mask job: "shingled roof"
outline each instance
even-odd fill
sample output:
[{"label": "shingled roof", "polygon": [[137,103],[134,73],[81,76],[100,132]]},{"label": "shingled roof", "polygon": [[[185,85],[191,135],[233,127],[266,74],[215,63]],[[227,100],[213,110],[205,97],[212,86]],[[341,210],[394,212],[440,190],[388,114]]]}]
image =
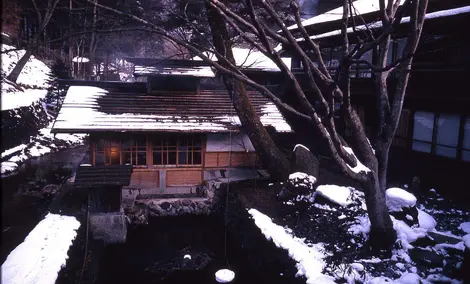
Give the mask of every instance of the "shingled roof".
[{"label": "shingled roof", "polygon": [[[70,86],[61,109],[52,129],[52,133],[83,133],[109,131],[117,132],[128,131],[190,132],[226,132],[239,130],[240,122],[226,91],[203,91],[191,93],[154,94],[121,92],[109,92],[102,88],[86,86]],[[278,132],[290,132],[291,129],[275,105],[257,92],[249,92],[249,96],[264,126],[273,126]]]}]

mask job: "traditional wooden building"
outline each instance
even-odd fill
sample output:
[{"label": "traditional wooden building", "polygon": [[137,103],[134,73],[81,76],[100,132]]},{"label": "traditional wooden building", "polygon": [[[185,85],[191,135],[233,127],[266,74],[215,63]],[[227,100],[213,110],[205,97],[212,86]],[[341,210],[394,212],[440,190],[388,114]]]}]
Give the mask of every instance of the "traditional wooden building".
[{"label": "traditional wooden building", "polygon": [[[52,133],[90,133],[90,166],[133,165],[133,171],[128,189],[138,189],[148,193],[195,192],[194,188],[206,180],[213,178],[215,171],[222,174],[228,170],[236,168],[248,168],[253,169],[258,167],[258,158],[250,141],[241,129],[240,121],[232,105],[230,94],[223,88],[215,83],[215,75],[208,65],[201,61],[189,60],[127,59],[135,64],[135,75],[141,82],[132,83],[98,82],[70,86],[59,114],[52,129]],[[290,128],[274,104],[257,92],[249,90],[248,94],[263,124],[280,133],[291,132]],[[267,76],[277,76],[276,71],[266,72]],[[252,70],[254,78],[262,70]]]},{"label": "traditional wooden building", "polygon": [[[470,170],[470,97],[465,84],[470,74],[470,35],[465,27],[470,26],[470,6],[464,1],[448,1],[430,0],[421,40],[413,62],[402,114],[390,157],[391,175],[395,171],[409,180],[414,176],[419,176],[434,185],[443,180],[457,184],[465,181],[465,176]],[[324,59],[334,72],[341,54],[339,47],[342,41],[340,28],[343,8],[341,7],[304,21],[306,28],[312,37],[320,41],[323,48]],[[367,132],[371,133],[377,125],[376,102],[373,83],[374,73],[365,65],[356,65],[351,67],[351,78],[352,102],[365,124]],[[368,24],[366,29],[379,34],[382,27],[378,11],[378,1],[359,0],[352,3],[354,8],[353,15]],[[401,55],[409,28],[409,17],[405,15],[392,40],[392,45],[388,60],[390,64]],[[353,29],[348,27],[348,36],[353,48],[359,39],[365,37],[366,24]],[[299,59],[293,56],[291,67],[300,78],[304,76]],[[372,62],[372,53],[366,53],[362,59]],[[392,77],[389,85],[393,91],[394,86]],[[285,54],[289,56],[289,47],[285,46]],[[289,28],[295,33],[297,29],[295,25]]]}]

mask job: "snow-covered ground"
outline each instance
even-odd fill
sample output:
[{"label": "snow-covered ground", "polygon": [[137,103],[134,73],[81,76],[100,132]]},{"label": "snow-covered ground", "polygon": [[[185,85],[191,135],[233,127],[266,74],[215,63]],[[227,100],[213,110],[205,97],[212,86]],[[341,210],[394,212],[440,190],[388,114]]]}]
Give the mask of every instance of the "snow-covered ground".
[{"label": "snow-covered ground", "polygon": [[[434,218],[432,212],[441,212],[435,203],[418,206],[418,224],[412,226],[391,216],[398,240],[388,257],[360,257],[358,252],[366,247],[370,226],[363,193],[353,188],[334,185],[320,185],[311,201],[307,215],[311,222],[327,223],[336,218],[337,222],[329,227],[320,227],[324,232],[318,232],[318,228],[309,230],[309,234],[301,233],[302,238],[296,235],[300,230],[275,224],[271,218],[253,208],[248,211],[263,234],[277,246],[285,249],[289,252],[289,256],[297,262],[298,275],[304,275],[307,283],[329,283],[333,281],[339,283],[395,283],[399,284],[410,283],[463,283],[447,273],[447,269],[455,270],[461,265],[463,249],[470,244],[470,212],[456,209],[448,209],[449,213],[454,212],[453,217],[446,215],[446,219]],[[417,205],[417,198],[403,189],[392,188],[387,195],[387,204],[394,210]],[[441,266],[423,265],[414,254],[416,249],[430,252],[443,260]],[[329,231],[338,231],[338,227],[343,227],[347,229],[343,234],[345,241],[338,242],[337,235],[328,239]],[[449,223],[453,223],[453,229],[448,231],[439,231],[439,223]],[[430,236],[442,236],[451,238],[456,242],[452,244],[441,240],[435,240]],[[299,204],[295,199],[284,203],[294,207]],[[430,196],[427,200],[444,200],[439,196]],[[339,254],[339,263],[328,263]],[[328,236],[319,242],[317,233]],[[293,215],[299,227],[298,211]],[[432,239],[431,244],[421,241],[428,238]],[[343,251],[349,251],[351,254],[341,256]],[[319,214],[311,214],[315,211],[320,210]]]},{"label": "snow-covered ground", "polygon": [[51,132],[52,123],[47,127],[39,130],[39,135],[30,138],[30,142],[27,144],[22,144],[4,151],[1,155],[2,162],[1,163],[1,174],[3,175],[15,171],[22,163],[31,158],[39,157],[45,154],[53,152],[66,147],[81,145],[85,136],[84,134],[57,134],[54,136]]},{"label": "snow-covered ground", "polygon": [[29,106],[33,103],[40,100],[40,99],[44,99],[48,91],[44,89],[26,89],[22,91],[17,90],[16,92],[3,92],[2,88],[1,103],[1,110],[6,110],[13,109],[25,106]]},{"label": "snow-covered ground", "polygon": [[[18,78],[17,83],[32,88],[47,88],[48,75],[50,72],[50,68],[45,64],[41,61],[37,59],[32,55],[20,74]],[[9,73],[15,66],[19,59],[25,54],[25,50],[15,50],[15,47],[13,46],[2,44],[1,65],[1,72],[2,78],[6,77]],[[2,83],[2,97],[3,95],[3,86],[7,84]],[[13,50],[8,52],[2,53],[9,50]]]},{"label": "snow-covered ground", "polygon": [[[15,50],[14,46],[2,44],[2,51],[10,51],[1,54],[1,73],[2,77],[1,92],[1,111],[14,110],[20,107],[30,106],[39,103],[45,110],[45,105],[42,100],[46,97],[47,91],[50,68],[32,55],[20,74],[16,85],[5,78],[24,54],[26,50]],[[1,155],[1,172],[2,176],[16,170],[20,164],[28,159],[38,157],[65,147],[82,144],[84,135],[80,135],[58,134],[54,137],[51,132],[52,123],[44,128],[39,130],[39,135],[30,138],[29,143],[18,145],[6,150]]]},{"label": "snow-covered ground", "polygon": [[51,284],[55,283],[59,272],[66,264],[68,250],[76,236],[80,224],[75,217],[69,216],[63,216],[49,213],[29,234],[22,243],[15,248],[9,255],[1,267],[1,274],[2,283],[12,283]]},{"label": "snow-covered ground", "polygon": [[[45,97],[49,86],[47,82],[49,78],[50,69],[46,64],[32,56],[30,58],[21,72],[16,83],[15,84],[7,80],[6,77],[12,70],[20,58],[25,54],[25,50],[18,50],[13,46],[2,44],[1,65],[1,75],[2,79],[1,88],[1,110],[7,110],[30,105],[34,102]],[[9,52],[2,53],[7,50]]]},{"label": "snow-covered ground", "polygon": [[292,235],[292,231],[276,224],[272,222],[271,218],[261,213],[255,209],[250,209],[248,212],[252,217],[257,226],[265,236],[267,240],[271,240],[279,247],[289,251],[289,256],[297,262],[296,268],[298,269],[297,276],[305,276],[307,279],[307,283],[335,283],[333,278],[322,273],[325,267],[325,263],[323,259],[325,257],[325,253],[321,243],[315,244],[311,244],[305,243],[303,239],[299,239]]}]

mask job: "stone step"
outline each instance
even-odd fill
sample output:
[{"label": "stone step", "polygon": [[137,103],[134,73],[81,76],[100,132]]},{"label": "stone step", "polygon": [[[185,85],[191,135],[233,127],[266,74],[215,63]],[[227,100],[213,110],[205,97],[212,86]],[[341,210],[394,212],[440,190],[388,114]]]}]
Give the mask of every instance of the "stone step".
[{"label": "stone step", "polygon": [[458,236],[450,236],[447,234],[446,234],[436,231],[432,232],[429,232],[428,235],[437,243],[445,243],[454,245],[462,241],[462,239],[457,237]]}]

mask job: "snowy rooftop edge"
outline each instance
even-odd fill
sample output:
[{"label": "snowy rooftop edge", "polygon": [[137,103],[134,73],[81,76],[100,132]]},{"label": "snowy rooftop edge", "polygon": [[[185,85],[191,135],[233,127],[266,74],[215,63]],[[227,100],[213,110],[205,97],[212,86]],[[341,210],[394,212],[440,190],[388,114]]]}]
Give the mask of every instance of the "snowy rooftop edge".
[{"label": "snowy rooftop edge", "polygon": [[[165,115],[124,113],[120,114],[112,114],[101,112],[97,109],[98,104],[96,100],[108,93],[105,89],[87,86],[71,86],[68,91],[62,107],[52,128],[52,133],[88,133],[92,131],[113,131],[117,132],[134,131],[155,131],[178,132],[207,132],[209,133],[238,131],[241,124],[240,120],[236,114],[215,117],[197,116]],[[292,130],[283,117],[279,110],[271,101],[262,106],[260,118],[264,126],[272,126],[279,132],[291,132]]]},{"label": "snowy rooftop edge", "polygon": [[[470,6],[465,6],[463,7],[438,11],[425,14],[425,20],[447,17],[453,16],[461,14],[470,13]],[[351,27],[347,28],[347,33],[354,33],[355,31],[360,31],[370,29],[378,29],[383,27],[382,22],[378,21],[372,23],[355,27],[355,30]],[[313,39],[319,39],[326,38],[338,35],[341,35],[341,30],[336,30],[317,35],[314,35],[309,38]],[[403,17],[400,24],[410,23],[410,17]],[[295,40],[299,42],[305,41],[302,37]]]}]

